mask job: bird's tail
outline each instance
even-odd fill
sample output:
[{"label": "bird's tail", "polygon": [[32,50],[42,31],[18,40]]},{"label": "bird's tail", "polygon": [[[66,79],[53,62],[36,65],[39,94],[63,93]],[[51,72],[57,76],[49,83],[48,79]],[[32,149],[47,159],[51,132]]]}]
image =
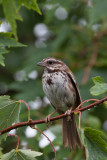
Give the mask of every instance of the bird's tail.
[{"label": "bird's tail", "polygon": [[62,129],[63,139],[63,145],[64,147],[67,146],[68,143],[70,150],[73,148],[75,148],[76,144],[81,148],[82,148],[82,146],[79,134],[77,128],[75,120],[75,115],[71,115],[71,120],[68,121],[67,117],[63,118],[63,125]]}]

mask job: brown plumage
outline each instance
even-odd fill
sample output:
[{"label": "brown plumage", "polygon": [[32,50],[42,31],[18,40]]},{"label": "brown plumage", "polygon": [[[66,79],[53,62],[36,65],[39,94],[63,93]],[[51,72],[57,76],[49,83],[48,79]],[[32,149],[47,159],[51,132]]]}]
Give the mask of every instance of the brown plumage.
[{"label": "brown plumage", "polygon": [[[73,110],[81,103],[81,99],[80,94],[75,78],[73,74],[66,64],[61,61],[61,60],[51,57],[43,59],[41,62],[40,61],[37,65],[44,67],[44,72],[42,78],[43,89],[50,102],[55,109],[57,109],[57,112],[60,114],[67,113],[67,111],[71,109]],[[76,125],[75,119],[75,115],[72,115],[68,120],[68,117],[63,118],[62,129],[63,141],[63,145],[64,147],[68,144],[71,151],[71,148],[75,148],[76,144],[80,147],[82,147],[82,146],[78,132]],[[48,115],[48,121],[50,117]]]}]

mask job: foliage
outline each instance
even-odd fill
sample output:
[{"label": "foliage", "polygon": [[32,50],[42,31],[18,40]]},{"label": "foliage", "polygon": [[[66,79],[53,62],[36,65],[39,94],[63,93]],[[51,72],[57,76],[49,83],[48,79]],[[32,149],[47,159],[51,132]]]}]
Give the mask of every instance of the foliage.
[{"label": "foliage", "polygon": [[10,24],[12,29],[15,36],[16,38],[16,20],[22,20],[22,19],[18,13],[17,9],[13,0],[5,0],[7,1],[3,1],[3,8],[6,19]]},{"label": "foliage", "polygon": [[16,1],[12,0],[7,0],[2,2],[3,6],[4,14],[6,18],[6,20],[10,23],[12,30],[13,33],[16,38],[17,36],[17,30],[16,32],[17,27],[16,20],[22,20],[21,15],[20,17],[19,10],[22,5],[23,5],[29,9],[32,9],[36,11],[40,14],[41,14],[41,13],[38,6],[36,1],[35,0],[31,0],[30,2],[27,0],[28,1],[24,0],[20,0]]},{"label": "foliage", "polygon": [[[9,22],[11,26],[12,32],[12,33],[0,33],[0,64],[3,66],[5,66],[4,61],[4,53],[8,53],[8,51],[1,46],[3,46],[7,47],[6,46],[10,47],[14,46],[15,47],[21,47],[26,45],[23,45],[16,40],[17,38],[17,27],[16,20],[21,20],[22,22],[22,19],[19,13],[19,10],[21,7],[23,5],[29,9],[32,9],[36,11],[40,14],[41,14],[41,10],[40,12],[37,2],[34,0],[29,1],[29,0],[25,1],[27,0],[20,0],[16,1],[12,0],[4,0],[6,1],[2,1],[2,4],[5,17],[7,22]],[[11,39],[12,35],[12,34],[14,35],[16,39],[12,38]]]},{"label": "foliage", "polygon": [[[95,96],[99,99],[105,97],[107,91],[106,87],[107,73],[107,46],[106,48],[107,40],[107,4],[106,0],[103,0],[103,3],[99,0],[86,1],[82,0],[66,0],[68,1],[60,0],[42,0],[37,2],[36,0],[0,0],[0,26],[3,26],[7,21],[10,26],[5,33],[0,33],[0,87],[0,95],[10,95],[11,99],[7,96],[1,96],[0,103],[0,125],[5,124],[5,127],[17,122],[23,122],[27,120],[28,113],[26,107],[20,107],[20,103],[16,100],[22,99],[27,101],[30,107],[31,113],[31,118],[34,120],[46,118],[45,117],[54,110],[46,101],[44,95],[42,88],[41,78],[43,70],[36,66],[36,63],[42,60],[43,58],[51,56],[61,59],[68,65],[75,75],[78,84],[80,89],[82,100],[86,100]],[[107,141],[107,129],[106,125],[107,119],[107,108],[102,104],[101,106],[82,113],[81,126],[84,130],[82,138],[84,146],[85,146],[87,159],[92,159],[91,155],[94,156],[94,151],[100,157],[99,160],[101,159],[101,154],[104,159],[107,155],[103,149]],[[37,157],[40,160],[44,160],[53,159],[54,155],[50,146],[50,144],[44,147],[39,144],[43,143],[41,135],[37,132],[36,136],[28,137],[26,129],[28,127],[23,127],[16,130],[16,134],[19,136],[20,142],[20,148],[29,148],[34,151],[36,150],[39,152],[43,153],[43,156]],[[62,143],[61,121],[59,120],[52,124],[52,126],[48,129],[56,136],[53,143],[57,150],[57,159],[61,160],[65,158],[77,160],[84,160],[83,151],[80,149],[76,149],[69,152],[68,147],[63,150]],[[12,138],[5,141],[3,139],[6,135],[0,136],[2,140],[0,148],[0,154],[4,155],[15,152],[17,151],[11,149],[16,148],[16,141]],[[86,84],[80,84],[84,78],[84,72],[88,73],[86,66],[90,70]],[[45,125],[38,125],[37,127],[43,131],[47,129]],[[14,113],[12,117],[7,121],[10,113]],[[101,131],[104,136],[102,141],[102,136]],[[92,127],[90,128],[86,128],[84,127]]]},{"label": "foliage", "polygon": [[6,128],[14,123],[19,121],[20,106],[20,103],[16,101],[13,101],[9,99],[9,96],[1,96],[0,99],[0,129],[2,129]]},{"label": "foliage", "polygon": [[94,85],[90,90],[91,94],[95,96],[97,96],[103,93],[107,92],[107,83],[104,83],[104,80],[100,77],[95,77],[94,76],[93,81],[95,83],[95,87]]},{"label": "foliage", "polygon": [[86,154],[87,158],[85,159],[90,160],[94,160],[92,159],[101,160],[106,160],[107,156],[107,144],[101,137],[102,133],[101,132],[94,129],[89,128],[85,128],[84,131],[85,138],[84,139],[86,147]]},{"label": "foliage", "polygon": [[30,159],[35,160],[36,160],[35,157],[42,155],[42,153],[33,151],[26,149],[28,150],[20,150],[22,149],[17,150],[17,151],[13,149],[14,150],[12,150],[8,153],[4,154],[1,158],[4,160],[8,160],[6,159],[11,160],[15,160],[13,159],[21,160],[25,159],[26,160],[32,160]]},{"label": "foliage", "polygon": [[18,42],[17,41],[16,39],[12,38],[12,34],[10,33],[0,33],[0,64],[3,66],[5,66],[4,62],[4,58],[3,55],[9,52],[8,50],[3,47],[3,46],[8,47],[24,47],[27,45],[24,45]]}]

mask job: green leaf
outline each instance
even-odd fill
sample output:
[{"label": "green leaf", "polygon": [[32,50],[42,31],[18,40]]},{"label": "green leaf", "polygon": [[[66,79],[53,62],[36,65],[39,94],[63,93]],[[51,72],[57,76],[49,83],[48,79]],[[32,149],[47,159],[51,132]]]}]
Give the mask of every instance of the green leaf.
[{"label": "green leaf", "polygon": [[[11,38],[12,34],[13,33],[5,33],[1,32],[0,35],[0,46],[15,47],[23,47],[27,46],[23,44],[18,42],[17,41],[15,38]],[[5,66],[4,62],[4,58],[3,54],[5,54],[9,52],[8,50],[2,47],[0,47],[0,64],[3,66]]]},{"label": "green leaf", "polygon": [[31,1],[27,0],[19,0],[18,2],[20,6],[24,4],[24,6],[28,9],[33,9],[34,10],[41,15],[42,14],[37,3],[37,0],[29,0]]},{"label": "green leaf", "polygon": [[9,51],[4,48],[1,48],[0,46],[0,64],[3,66],[5,66],[4,62],[4,58],[3,54],[5,54],[9,52]]},{"label": "green leaf", "polygon": [[107,92],[107,83],[104,83],[104,80],[100,77],[99,76],[92,78],[92,79],[95,85],[90,89],[90,93],[95,96],[97,96],[103,93]]},{"label": "green leaf", "polygon": [[17,41],[15,38],[11,38],[12,34],[10,33],[2,33],[4,32],[0,33],[0,45],[1,45],[5,46],[3,45],[10,47],[24,47],[27,46],[23,44],[18,42]]},{"label": "green leaf", "polygon": [[17,151],[13,149],[14,150],[12,150],[9,152],[3,155],[2,158],[4,160],[16,160],[14,159],[21,160],[37,160],[34,158],[42,155],[42,153],[41,152],[31,151],[30,149],[26,150],[22,150],[22,149],[17,150]]},{"label": "green leaf", "polygon": [[20,107],[20,105],[21,107],[20,102],[11,100],[9,96],[0,96],[0,130],[1,130],[8,127],[14,123],[18,122],[19,120]]},{"label": "green leaf", "polygon": [[86,160],[107,160],[107,143],[101,138],[102,134],[101,132],[94,129],[88,128],[88,127],[84,129],[84,137],[86,152]]},{"label": "green leaf", "polygon": [[16,28],[17,30],[16,20],[22,20],[21,16],[19,14],[17,9],[16,8],[14,0],[3,0],[3,8],[6,19],[10,24],[12,29],[12,31],[15,37],[17,38],[17,33]]}]

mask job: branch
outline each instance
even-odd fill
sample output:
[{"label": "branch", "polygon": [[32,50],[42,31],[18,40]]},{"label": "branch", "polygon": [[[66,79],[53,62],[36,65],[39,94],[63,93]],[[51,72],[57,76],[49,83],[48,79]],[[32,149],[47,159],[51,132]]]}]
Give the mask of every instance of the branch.
[{"label": "branch", "polygon": [[[45,120],[44,119],[40,119],[40,120],[31,121],[27,122],[29,121],[25,122],[22,122],[15,124],[0,131],[0,133],[1,135],[8,132],[13,129],[19,128],[25,126],[31,126],[32,125],[45,123]],[[74,112],[79,112],[77,113],[82,112],[84,111],[92,108],[106,101],[107,101],[107,97],[104,98],[100,100],[98,100],[98,101],[86,106],[79,109],[79,108],[76,110],[71,112],[71,114],[74,114]],[[50,121],[52,121],[60,119],[65,117],[68,115],[63,114],[61,115],[59,115],[50,119]]]},{"label": "branch", "polygon": [[54,151],[55,156],[55,160],[56,160],[56,151],[54,146],[52,142],[49,138],[50,137],[46,136],[46,134],[42,132],[42,131],[37,128],[33,128],[31,129],[35,129],[45,136],[52,146],[52,147]]}]

